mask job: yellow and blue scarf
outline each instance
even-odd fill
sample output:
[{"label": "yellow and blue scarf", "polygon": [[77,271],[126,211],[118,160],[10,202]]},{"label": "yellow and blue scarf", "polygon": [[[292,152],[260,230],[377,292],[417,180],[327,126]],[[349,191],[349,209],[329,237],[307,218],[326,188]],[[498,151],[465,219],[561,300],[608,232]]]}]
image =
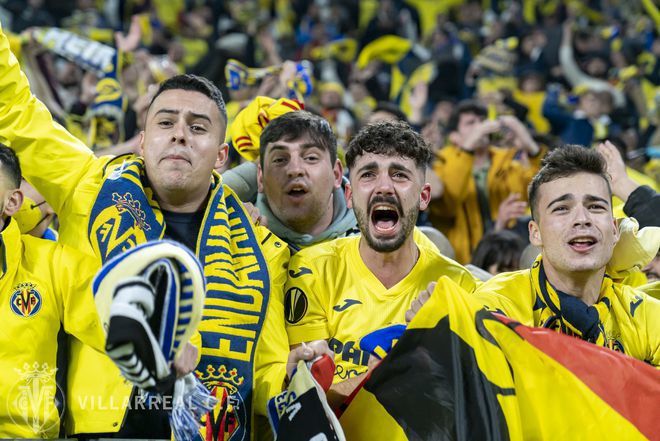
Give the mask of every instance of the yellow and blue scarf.
[{"label": "yellow and blue scarf", "polygon": [[[253,414],[252,397],[255,352],[266,314],[270,291],[270,279],[266,261],[247,212],[233,192],[222,185],[220,175],[214,175],[209,200],[198,238],[196,254],[203,265],[207,288],[202,320],[199,329],[202,339],[202,357],[196,373],[202,382],[215,396],[228,395],[231,408],[226,410],[227,416],[232,422],[220,436],[249,439]],[[105,262],[123,251],[144,242],[162,238],[166,227],[162,213],[146,178],[142,158],[121,157],[110,163],[106,171],[106,176],[92,210],[88,231],[93,248]]]},{"label": "yellow and blue scarf", "polygon": [[564,334],[575,336],[601,346],[606,346],[623,352],[623,347],[618,347],[620,343],[609,342],[604,329],[603,324],[609,315],[612,304],[611,299],[614,295],[614,288],[612,280],[606,276],[603,281],[598,301],[593,305],[589,306],[576,297],[555,289],[547,279],[541,257],[533,263],[530,274],[532,283],[535,290],[536,296],[534,307],[535,317],[539,316],[540,309],[540,318],[535,325],[556,330]]},{"label": "yellow and blue scarf", "polygon": [[56,27],[38,28],[34,34],[36,40],[50,51],[71,61],[83,69],[94,73],[98,79],[96,87],[96,95],[83,118],[72,115],[67,119],[67,128],[81,136],[88,146],[94,150],[113,146],[124,141],[124,131],[123,120],[126,106],[126,102],[120,82],[120,76],[122,68],[122,54],[119,50],[107,45]]}]

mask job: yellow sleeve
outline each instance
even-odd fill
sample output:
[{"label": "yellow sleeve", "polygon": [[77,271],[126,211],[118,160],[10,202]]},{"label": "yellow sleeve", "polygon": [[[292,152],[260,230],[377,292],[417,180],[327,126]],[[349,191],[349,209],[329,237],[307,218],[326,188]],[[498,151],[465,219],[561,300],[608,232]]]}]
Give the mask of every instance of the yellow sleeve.
[{"label": "yellow sleeve", "polygon": [[660,320],[657,319],[660,317],[660,300],[644,295],[645,311],[645,318],[647,331],[648,349],[648,354],[646,361],[655,367],[660,369]]},{"label": "yellow sleeve", "polygon": [[660,301],[660,281],[655,281],[635,288],[643,292],[649,296],[654,298]]},{"label": "yellow sleeve", "polygon": [[96,350],[105,353],[105,333],[98,315],[91,287],[92,280],[99,267],[96,259],[81,253],[74,249],[63,245],[57,245],[53,260],[50,264],[56,288],[56,292],[60,293],[63,309],[61,318],[65,331]]},{"label": "yellow sleeve", "polygon": [[0,107],[0,140],[10,146],[17,154],[21,163],[23,174],[30,183],[41,193],[57,213],[62,212],[62,207],[71,196],[79,182],[97,159],[87,147],[53,120],[46,106],[32,95],[26,76],[20,69],[17,59],[10,51],[8,39],[0,27],[0,99],[2,103]]},{"label": "yellow sleeve", "polygon": [[289,267],[289,277],[285,289],[285,306],[286,328],[288,335],[289,343],[293,345],[315,340],[325,340],[331,337],[328,328],[327,314],[324,305],[327,304],[325,297],[326,291],[320,286],[323,280],[317,266],[313,264],[315,260],[306,249],[296,254],[291,260]]},{"label": "yellow sleeve", "polygon": [[480,285],[473,294],[473,298],[475,298],[489,311],[502,313],[508,317],[529,326],[534,326],[533,309],[533,300],[534,294],[527,278],[514,272],[514,275],[497,276]]},{"label": "yellow sleeve", "polygon": [[[257,414],[267,416],[267,401],[282,391],[286,374],[286,362],[288,358],[289,350],[288,341],[284,321],[283,288],[286,278],[286,272],[289,256],[289,252],[286,244],[263,227],[257,227],[257,232],[262,243],[262,248],[269,265],[271,289],[270,287],[270,296],[265,319],[255,356],[255,375],[253,404]],[[260,237],[268,237],[265,241]]]},{"label": "yellow sleeve", "polygon": [[433,212],[441,217],[454,217],[457,211],[468,194],[468,185],[472,177],[472,171],[474,155],[459,148],[454,146],[447,146],[438,153],[433,169],[444,185],[444,192],[441,198],[432,204],[437,209]]}]

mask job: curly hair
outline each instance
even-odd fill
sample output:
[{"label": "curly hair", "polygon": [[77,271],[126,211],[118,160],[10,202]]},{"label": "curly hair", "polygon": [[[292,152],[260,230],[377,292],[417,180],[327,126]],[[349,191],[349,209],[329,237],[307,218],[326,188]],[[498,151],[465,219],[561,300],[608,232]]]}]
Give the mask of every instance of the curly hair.
[{"label": "curly hair", "polygon": [[406,123],[401,121],[379,122],[364,126],[350,142],[347,148],[345,157],[348,169],[351,169],[359,156],[369,153],[391,156],[396,156],[413,159],[417,167],[422,170],[429,166],[433,155],[431,149],[421,136]]}]

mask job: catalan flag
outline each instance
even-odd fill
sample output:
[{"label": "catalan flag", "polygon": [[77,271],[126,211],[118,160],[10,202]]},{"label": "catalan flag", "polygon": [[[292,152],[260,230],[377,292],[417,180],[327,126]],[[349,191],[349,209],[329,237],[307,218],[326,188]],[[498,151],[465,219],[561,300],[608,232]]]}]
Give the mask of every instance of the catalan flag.
[{"label": "catalan flag", "polygon": [[486,311],[455,283],[443,276],[439,281],[430,299],[410,324],[403,336],[353,396],[340,420],[348,440],[386,439],[391,440],[445,440],[611,439],[622,440],[660,439],[658,424],[660,397],[660,372],[647,364],[611,350],[545,329],[526,327],[503,316]]}]

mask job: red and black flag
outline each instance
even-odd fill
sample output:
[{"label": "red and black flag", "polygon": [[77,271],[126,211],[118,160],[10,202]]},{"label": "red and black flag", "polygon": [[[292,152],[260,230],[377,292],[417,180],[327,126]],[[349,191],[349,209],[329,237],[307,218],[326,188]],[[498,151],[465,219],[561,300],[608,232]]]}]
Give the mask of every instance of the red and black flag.
[{"label": "red and black flag", "polygon": [[526,327],[503,316],[486,311],[454,282],[443,276],[430,299],[410,324],[406,332],[354,396],[340,420],[347,439],[429,440],[590,439],[660,439],[657,423],[660,412],[660,373],[649,365],[619,353],[550,330]]}]

